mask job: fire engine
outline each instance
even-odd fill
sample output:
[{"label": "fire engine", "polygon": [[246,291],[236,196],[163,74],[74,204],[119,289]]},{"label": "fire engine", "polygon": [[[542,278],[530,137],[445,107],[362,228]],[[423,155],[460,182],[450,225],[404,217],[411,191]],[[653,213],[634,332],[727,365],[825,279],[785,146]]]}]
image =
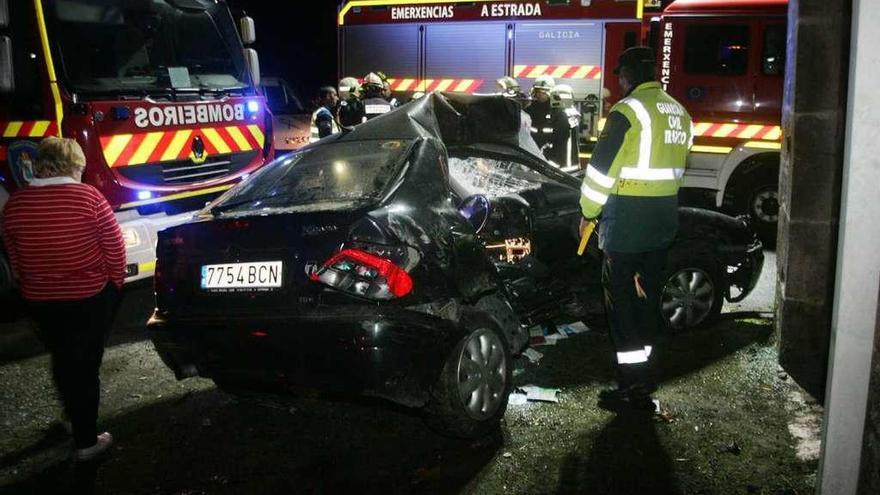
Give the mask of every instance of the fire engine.
[{"label": "fire engine", "polygon": [[[642,43],[656,46],[659,76],[670,93],[685,105],[695,120],[696,142],[684,181],[685,199],[705,205],[707,201],[732,213],[751,213],[769,242],[775,240],[778,163],[781,136],[780,109],[785,52],[785,15],[787,0],[679,0],[667,3],[654,0],[419,0],[347,0],[338,9],[339,76],[358,76],[380,69],[390,76],[391,89],[403,100],[414,91],[495,92],[495,80],[505,74],[516,78],[527,92],[536,77],[547,74],[572,87],[581,114],[584,139],[594,142],[611,105],[622,97],[615,76],[609,72],[625,49]],[[581,159],[589,160],[588,146]]]},{"label": "fire engine", "polygon": [[[38,142],[47,135],[75,138],[84,150],[87,163],[82,180],[100,190],[116,213],[127,245],[127,282],[152,276],[155,266],[157,231],[186,221],[195,210],[264,164],[273,154],[271,116],[259,91],[259,63],[255,50],[243,47],[254,42],[254,20],[243,15],[237,26],[226,3],[207,0],[0,0],[0,207],[17,188],[26,187],[33,176],[32,162]],[[5,255],[0,263],[0,288],[10,288],[12,279]]]},{"label": "fire engine", "polygon": [[668,92],[685,106],[695,121],[695,143],[689,161],[685,183],[692,200],[697,201],[708,195],[710,203],[729,212],[750,214],[766,245],[775,245],[778,210],[778,183],[781,140],[781,109],[786,53],[786,30],[787,0],[676,0],[666,7],[661,16],[649,19],[659,58],[659,78]]}]

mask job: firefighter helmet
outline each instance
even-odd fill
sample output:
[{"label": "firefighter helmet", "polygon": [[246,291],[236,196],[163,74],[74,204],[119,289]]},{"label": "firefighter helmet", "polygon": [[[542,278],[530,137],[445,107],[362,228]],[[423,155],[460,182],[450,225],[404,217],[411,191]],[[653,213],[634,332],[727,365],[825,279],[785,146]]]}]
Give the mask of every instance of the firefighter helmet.
[{"label": "firefighter helmet", "polygon": [[550,91],[550,96],[551,106],[557,108],[567,108],[572,107],[574,102],[573,97],[573,91],[570,85],[561,84],[553,87]]},{"label": "firefighter helmet", "polygon": [[520,85],[518,81],[512,77],[508,76],[504,76],[496,80],[498,88],[503,95],[508,96],[515,96],[521,93],[521,89]]},{"label": "firefighter helmet", "polygon": [[374,88],[380,90],[384,89],[384,81],[379,75],[374,72],[369,72],[363,79],[363,87],[366,91],[366,89]]},{"label": "firefighter helmet", "polygon": [[549,76],[540,76],[535,79],[534,85],[533,83],[532,87],[532,91],[550,91],[555,85],[555,81],[553,77]]},{"label": "firefighter helmet", "polygon": [[339,81],[339,89],[340,93],[356,94],[360,88],[360,84],[356,78],[352,77],[345,77]]}]

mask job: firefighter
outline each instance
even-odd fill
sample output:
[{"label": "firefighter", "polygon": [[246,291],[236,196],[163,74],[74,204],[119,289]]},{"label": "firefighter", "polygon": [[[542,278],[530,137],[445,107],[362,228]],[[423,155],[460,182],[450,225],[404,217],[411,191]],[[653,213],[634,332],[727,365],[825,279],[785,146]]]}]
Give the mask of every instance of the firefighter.
[{"label": "firefighter", "polygon": [[362,122],[364,114],[363,104],[361,98],[361,93],[362,89],[358,80],[353,77],[346,77],[341,79],[339,84],[340,92],[340,101],[337,116],[338,122],[343,128],[348,129]]},{"label": "firefighter", "polygon": [[612,107],[587,169],[581,189],[582,228],[602,215],[598,225],[599,245],[605,255],[602,278],[611,339],[616,352],[618,386],[600,393],[601,402],[613,407],[630,407],[638,410],[655,411],[650,394],[656,389],[651,370],[653,339],[656,332],[667,251],[678,229],[678,191],[693,137],[691,118],[682,105],[667,94],[654,78],[654,53],[649,47],[632,47],[620,56],[615,73],[625,97]]},{"label": "firefighter", "polygon": [[393,109],[399,107],[401,103],[393,96],[391,86],[388,77],[384,72],[380,71],[374,72],[379,76],[382,81],[383,86],[383,90],[382,94],[383,98],[387,100],[390,104]]},{"label": "firefighter", "polygon": [[579,158],[578,135],[581,118],[580,113],[574,104],[572,87],[560,84],[553,87],[550,93],[552,111],[551,111],[553,134],[551,141],[552,146],[547,153],[547,158],[552,162],[562,167],[568,168],[579,164]]},{"label": "firefighter", "polygon": [[518,81],[512,77],[508,76],[504,76],[496,80],[497,87],[500,94],[514,99],[521,102],[524,108],[527,107],[530,100],[526,94],[522,90]]},{"label": "firefighter", "polygon": [[535,80],[530,92],[532,103],[524,110],[529,114],[532,123],[531,128],[532,136],[539,149],[544,149],[551,141],[553,132],[552,123],[552,109],[550,103],[550,92],[555,84],[555,80],[549,76],[539,76]]},{"label": "firefighter", "polygon": [[336,89],[331,86],[324,86],[319,89],[318,96],[318,109],[313,112],[311,119],[310,138],[309,142],[315,142],[329,135],[339,132],[339,128],[335,118],[337,106],[339,101],[337,94]]},{"label": "firefighter", "polygon": [[363,121],[369,120],[392,110],[392,105],[384,96],[385,89],[384,82],[378,74],[371,72],[364,77],[363,84],[363,104],[364,108]]},{"label": "firefighter", "polygon": [[[523,109],[529,106],[531,100],[526,94],[522,92],[519,82],[515,79],[509,76],[505,76],[496,80],[497,86],[500,94],[516,101],[520,104]],[[532,127],[531,118],[529,114],[524,111],[521,114],[520,141],[523,142],[527,137],[531,139],[531,131]]]},{"label": "firefighter", "polygon": [[340,103],[345,101],[352,97],[357,97],[360,90],[360,84],[356,78],[352,77],[345,77],[339,81],[339,93]]}]

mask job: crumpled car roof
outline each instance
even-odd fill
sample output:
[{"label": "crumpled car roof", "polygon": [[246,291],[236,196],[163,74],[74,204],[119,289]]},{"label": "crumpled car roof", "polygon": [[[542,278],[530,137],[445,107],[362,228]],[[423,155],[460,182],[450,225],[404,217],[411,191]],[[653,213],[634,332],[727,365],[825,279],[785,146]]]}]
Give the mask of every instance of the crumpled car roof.
[{"label": "crumpled car roof", "polygon": [[543,156],[528,131],[522,132],[522,109],[519,103],[500,95],[474,95],[434,92],[357,126],[351,131],[340,135],[338,141],[382,139],[412,139],[431,137],[441,140],[446,146],[462,146],[480,143],[511,146],[543,160]]}]

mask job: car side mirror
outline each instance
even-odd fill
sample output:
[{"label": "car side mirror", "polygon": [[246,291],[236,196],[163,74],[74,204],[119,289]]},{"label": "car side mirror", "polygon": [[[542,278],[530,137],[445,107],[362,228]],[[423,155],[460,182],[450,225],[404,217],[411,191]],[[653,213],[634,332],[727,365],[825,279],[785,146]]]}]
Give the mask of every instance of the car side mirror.
[{"label": "car side mirror", "polygon": [[260,69],[259,58],[256,50],[252,48],[245,48],[243,51],[246,64],[251,76],[252,82],[254,86],[259,86],[261,78],[260,75]]},{"label": "car side mirror", "polygon": [[461,215],[471,224],[478,234],[483,229],[488,220],[491,210],[491,204],[488,198],[483,195],[477,194],[465,198],[460,204],[458,210]]},{"label": "car side mirror", "polygon": [[249,45],[253,44],[256,40],[255,35],[255,24],[253,18],[245,16],[239,19],[240,34],[241,40],[244,45]]}]

